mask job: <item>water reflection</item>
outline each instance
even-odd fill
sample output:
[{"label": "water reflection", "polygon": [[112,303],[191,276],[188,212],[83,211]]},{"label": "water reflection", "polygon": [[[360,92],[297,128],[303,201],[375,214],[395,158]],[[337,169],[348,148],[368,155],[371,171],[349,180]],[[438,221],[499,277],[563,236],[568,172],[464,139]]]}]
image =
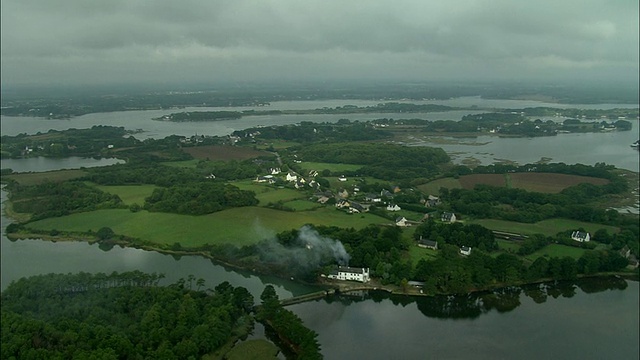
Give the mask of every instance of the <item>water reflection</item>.
[{"label": "water reflection", "polygon": [[623,279],[616,277],[600,277],[595,278],[580,279],[574,282],[556,282],[526,285],[521,287],[514,286],[497,289],[491,291],[479,292],[462,295],[418,297],[390,294],[384,291],[362,291],[351,293],[333,295],[324,299],[327,304],[338,303],[347,306],[356,303],[370,300],[376,303],[380,303],[385,300],[390,300],[394,305],[405,307],[415,302],[419,311],[428,318],[445,319],[474,319],[493,311],[500,313],[512,312],[522,304],[522,295],[533,300],[537,304],[545,303],[550,296],[554,299],[575,297],[577,288],[586,293],[595,293],[613,290],[625,290],[629,284]]}]

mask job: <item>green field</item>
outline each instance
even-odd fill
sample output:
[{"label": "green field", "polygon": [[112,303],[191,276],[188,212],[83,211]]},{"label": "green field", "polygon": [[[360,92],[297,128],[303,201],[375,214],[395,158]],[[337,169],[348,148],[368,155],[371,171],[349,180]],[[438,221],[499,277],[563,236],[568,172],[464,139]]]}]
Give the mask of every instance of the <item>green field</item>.
[{"label": "green field", "polygon": [[286,188],[279,188],[248,180],[246,181],[237,181],[229,183],[243,190],[252,191],[256,193],[256,197],[259,201],[259,206],[265,206],[270,203],[285,202],[301,199],[305,199],[307,195],[303,192],[294,189]]},{"label": "green field", "polygon": [[300,165],[302,169],[304,169],[307,173],[311,170],[315,170],[320,173],[325,169],[330,171],[334,173],[346,171],[356,171],[362,167],[362,165],[346,164],[323,163],[315,162],[302,162]]},{"label": "green field", "polygon": [[273,139],[269,139],[269,140],[262,144],[257,145],[256,148],[260,150],[265,150],[270,148],[270,147],[276,150],[284,149],[290,147],[300,145],[300,143],[296,142],[283,140]]},{"label": "green field", "polygon": [[127,205],[135,204],[144,205],[145,198],[150,196],[154,190],[158,187],[154,185],[130,185],[116,186],[94,185],[94,186],[102,191],[112,194],[118,195],[123,202]]},{"label": "green field", "polygon": [[599,229],[605,229],[611,234],[620,231],[617,227],[605,225],[583,222],[575,220],[555,218],[557,219],[550,219],[531,224],[527,223],[521,223],[503,220],[487,219],[471,220],[467,222],[481,225],[492,230],[494,230],[531,235],[537,233],[543,234],[549,236],[553,236],[560,232],[568,230],[576,230],[581,227],[593,234]]},{"label": "green field", "polygon": [[510,253],[516,253],[520,247],[521,246],[517,243],[513,241],[506,240],[500,239],[496,239],[499,249],[505,252]]},{"label": "green field", "polygon": [[22,185],[34,185],[46,182],[57,182],[68,181],[88,175],[86,171],[77,169],[71,170],[62,170],[45,172],[31,173],[21,173],[2,176],[13,180]]},{"label": "green field", "polygon": [[415,266],[420,259],[430,260],[434,260],[437,254],[437,250],[422,248],[414,244],[412,244],[409,248],[408,252],[412,263]]},{"label": "green field", "polygon": [[291,208],[297,211],[303,211],[312,210],[324,206],[320,204],[319,203],[307,200],[292,200],[294,201],[285,202],[283,205],[288,208]]},{"label": "green field", "polygon": [[29,227],[41,230],[77,231],[79,232],[96,231],[102,227],[111,227],[116,233],[160,244],[173,244],[177,242],[186,247],[195,247],[205,244],[217,244],[228,243],[240,246],[255,243],[282,231],[299,228],[306,224],[361,228],[373,223],[379,224],[389,222],[385,219],[371,214],[350,215],[332,208],[322,208],[312,211],[287,212],[258,207],[240,207],[226,210],[202,216],[193,216],[142,211],[134,213],[126,209],[112,209],[81,213],[55,218],[46,219],[30,223]]},{"label": "green field", "polygon": [[560,257],[560,258],[568,256],[573,258],[577,260],[579,258],[583,255],[586,250],[584,249],[569,246],[557,244],[551,244],[529,255],[524,257],[527,260],[532,262],[536,259],[542,256],[555,257]]},{"label": "green field", "polygon": [[443,178],[441,179],[435,180],[425,184],[418,186],[419,190],[426,194],[430,194],[436,196],[439,194],[439,189],[443,187],[450,189],[459,188],[463,188],[458,179],[450,178]]}]

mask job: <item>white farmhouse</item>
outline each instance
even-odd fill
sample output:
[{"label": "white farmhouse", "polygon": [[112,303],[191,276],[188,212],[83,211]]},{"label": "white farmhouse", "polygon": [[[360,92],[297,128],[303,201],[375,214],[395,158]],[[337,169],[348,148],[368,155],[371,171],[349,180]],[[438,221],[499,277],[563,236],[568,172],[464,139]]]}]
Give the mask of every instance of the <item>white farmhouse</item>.
[{"label": "white farmhouse", "polygon": [[344,280],[357,281],[365,283],[370,281],[370,277],[369,268],[356,268],[339,266],[336,272],[328,275],[327,277],[331,279]]},{"label": "white farmhouse", "polygon": [[589,242],[590,240],[590,235],[588,232],[574,231],[573,233],[572,231],[571,239],[580,242]]},{"label": "white farmhouse", "polygon": [[387,211],[400,211],[401,209],[398,205],[394,204],[389,204],[386,208]]}]

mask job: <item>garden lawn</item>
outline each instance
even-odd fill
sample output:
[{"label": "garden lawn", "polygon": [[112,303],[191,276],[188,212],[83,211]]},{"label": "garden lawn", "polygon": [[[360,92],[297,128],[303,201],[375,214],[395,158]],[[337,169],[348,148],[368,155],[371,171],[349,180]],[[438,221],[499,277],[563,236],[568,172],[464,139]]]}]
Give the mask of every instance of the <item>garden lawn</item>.
[{"label": "garden lawn", "polygon": [[149,197],[157,186],[153,185],[133,185],[113,186],[95,185],[95,187],[105,192],[112,194],[118,195],[123,202],[127,205],[135,204],[144,205],[145,201],[145,198]]},{"label": "garden lawn", "polygon": [[415,240],[409,248],[408,253],[412,263],[414,266],[420,261],[418,260],[424,259],[428,261],[435,259],[438,251],[430,249],[422,248],[416,245]]},{"label": "garden lawn", "polygon": [[332,208],[323,208],[311,211],[288,212],[258,207],[240,207],[201,216],[194,216],[142,211],[134,213],[126,209],[111,209],[80,213],[56,218],[45,219],[31,223],[28,226],[40,230],[51,230],[83,232],[96,231],[102,227],[110,227],[116,234],[128,236],[159,244],[171,245],[177,242],[186,247],[196,247],[206,244],[232,244],[238,246],[252,244],[286,230],[297,229],[306,224],[311,224],[342,227],[362,228],[372,223],[381,224],[388,220],[371,214],[350,215]]},{"label": "garden lawn", "polygon": [[492,230],[510,232],[530,235],[538,233],[550,236],[554,236],[560,232],[570,230],[576,230],[581,227],[592,234],[599,229],[605,229],[611,234],[619,232],[619,228],[612,226],[592,223],[588,223],[575,220],[556,218],[544,220],[533,224],[501,220],[487,219],[470,220],[466,223],[473,223],[481,225]]}]

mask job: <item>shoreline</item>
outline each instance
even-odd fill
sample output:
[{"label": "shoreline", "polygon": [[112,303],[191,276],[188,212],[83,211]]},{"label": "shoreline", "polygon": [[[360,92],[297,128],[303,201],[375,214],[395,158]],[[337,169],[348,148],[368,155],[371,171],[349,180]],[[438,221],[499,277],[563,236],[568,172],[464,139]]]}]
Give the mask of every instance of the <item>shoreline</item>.
[{"label": "shoreline", "polygon": [[[498,283],[482,288],[475,288],[463,293],[424,293],[421,288],[414,286],[409,286],[404,289],[400,286],[390,284],[384,285],[374,279],[368,283],[363,283],[351,281],[329,280],[321,277],[315,283],[309,283],[281,276],[277,274],[259,271],[255,268],[251,269],[245,266],[216,257],[204,250],[171,250],[149,245],[136,244],[125,240],[108,241],[110,245],[139,249],[147,251],[153,251],[167,255],[190,256],[200,256],[210,260],[221,266],[237,270],[250,272],[255,275],[262,275],[275,276],[286,280],[321,288],[334,290],[330,293],[337,293],[344,294],[356,291],[384,291],[394,295],[424,297],[462,295],[489,291],[516,286],[515,287],[553,282],[558,280],[550,278],[538,279],[534,281],[509,284],[505,283]],[[88,239],[88,236],[72,235],[55,236],[35,233],[11,233],[5,235],[10,241],[25,240],[35,240],[55,242],[86,242],[92,245],[101,242],[97,239]],[[630,271],[623,272],[611,272],[585,275],[580,273],[575,279],[617,277],[632,281],[640,281],[638,274]],[[307,301],[316,300],[315,296]],[[304,294],[292,298],[308,295]],[[328,291],[325,296],[330,295]]]}]

